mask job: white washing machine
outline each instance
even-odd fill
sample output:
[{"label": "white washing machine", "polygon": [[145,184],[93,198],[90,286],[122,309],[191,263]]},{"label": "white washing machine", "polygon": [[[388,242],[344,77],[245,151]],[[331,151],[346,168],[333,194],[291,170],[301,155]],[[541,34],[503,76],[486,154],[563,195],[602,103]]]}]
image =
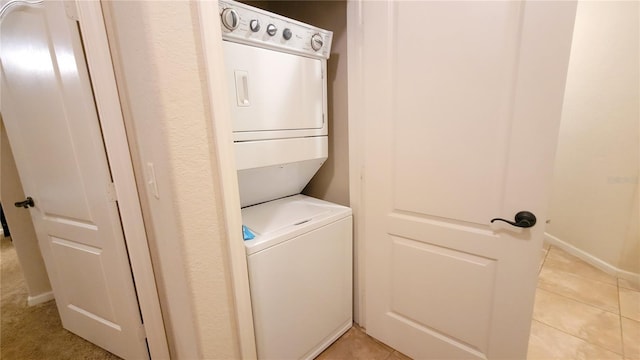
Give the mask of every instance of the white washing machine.
[{"label": "white washing machine", "polygon": [[329,56],[332,37],[331,32],[230,0],[219,0],[219,8],[222,21],[223,45],[233,127],[243,223],[256,237],[245,242],[247,254],[257,351],[259,359],[312,359],[352,326],[352,216],[349,208],[299,194],[328,157],[326,63]]},{"label": "white washing machine", "polygon": [[352,209],[302,195],[296,195],[242,209],[243,222],[256,234],[255,239],[246,242],[257,351],[259,359],[311,359],[315,357],[352,326]]}]

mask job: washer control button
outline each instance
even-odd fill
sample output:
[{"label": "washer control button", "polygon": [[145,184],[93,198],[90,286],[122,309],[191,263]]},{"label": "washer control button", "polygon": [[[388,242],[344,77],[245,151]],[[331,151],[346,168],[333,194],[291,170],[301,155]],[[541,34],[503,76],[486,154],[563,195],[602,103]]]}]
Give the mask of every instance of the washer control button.
[{"label": "washer control button", "polygon": [[292,31],[289,28],[285,28],[283,31],[283,37],[286,41],[287,40],[291,39],[292,35]]},{"label": "washer control button", "polygon": [[231,31],[235,30],[239,25],[239,16],[236,10],[229,8],[227,8],[222,11],[221,15],[221,19],[224,26],[226,28]]},{"label": "washer control button", "polygon": [[321,35],[317,33],[311,37],[311,46],[314,51],[318,51],[319,50],[323,47],[324,43]]},{"label": "washer control button", "polygon": [[272,24],[268,24],[266,31],[270,36],[272,36],[276,35],[277,31],[277,27],[276,26]]},{"label": "washer control button", "polygon": [[250,21],[250,30],[253,32],[257,32],[260,30],[261,26],[259,20],[255,19],[254,19]]}]

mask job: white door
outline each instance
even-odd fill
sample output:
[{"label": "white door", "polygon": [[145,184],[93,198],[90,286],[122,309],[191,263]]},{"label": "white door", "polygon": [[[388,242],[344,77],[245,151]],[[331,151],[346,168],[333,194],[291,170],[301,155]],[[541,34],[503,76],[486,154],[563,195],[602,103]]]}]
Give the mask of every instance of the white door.
[{"label": "white door", "polygon": [[[360,1],[350,15],[361,31],[353,53],[363,59],[349,98],[359,104],[364,137],[364,168],[363,195],[364,227],[366,332],[415,359],[524,359],[526,354],[539,257],[547,211],[546,206],[561,109],[576,5],[572,2]],[[513,220],[515,214],[526,209],[539,217],[535,227],[523,228],[489,220],[498,217]]]},{"label": "white door", "polygon": [[66,15],[64,2],[46,1],[42,7],[21,7],[6,15],[1,25],[2,114],[25,193],[34,199],[35,206],[23,211],[30,211],[36,230],[40,247],[51,282],[63,327],[121,357],[131,359],[148,358],[146,343],[114,191],[79,34],[76,22]]}]

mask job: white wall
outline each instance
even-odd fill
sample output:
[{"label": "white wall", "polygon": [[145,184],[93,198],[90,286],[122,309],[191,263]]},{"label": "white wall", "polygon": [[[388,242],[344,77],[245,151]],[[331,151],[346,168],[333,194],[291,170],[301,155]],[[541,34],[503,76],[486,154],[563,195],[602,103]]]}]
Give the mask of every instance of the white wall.
[{"label": "white wall", "polygon": [[547,230],[548,234],[579,249],[616,268],[640,274],[640,261],[638,227],[638,181],[640,159],[639,120],[640,97],[639,86],[639,3],[632,1],[621,2],[609,1],[581,1],[578,5],[558,148],[550,213],[551,223]]},{"label": "white wall", "polygon": [[[103,3],[118,85],[133,158],[164,316],[173,359],[238,359],[240,355],[230,274],[222,192],[219,182],[218,160],[213,141],[213,123],[206,84],[205,60],[200,47],[200,24],[195,3],[182,1],[116,1]],[[149,164],[153,164],[158,191],[157,196],[146,181],[151,180]]]}]

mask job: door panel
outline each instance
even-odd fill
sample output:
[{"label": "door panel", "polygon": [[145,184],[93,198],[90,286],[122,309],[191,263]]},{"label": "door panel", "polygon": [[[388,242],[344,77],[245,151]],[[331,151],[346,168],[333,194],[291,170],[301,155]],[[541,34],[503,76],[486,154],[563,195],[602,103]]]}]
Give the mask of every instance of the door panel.
[{"label": "door panel", "polygon": [[[504,181],[505,154],[508,144],[504,136],[508,131],[510,109],[508,102],[514,79],[514,63],[517,53],[516,43],[519,33],[518,17],[523,7],[520,3],[408,2],[397,7],[391,35],[395,40],[390,72],[396,82],[393,86],[393,119],[401,119],[395,128],[395,137],[404,140],[394,143],[395,159],[402,159],[394,163],[394,181],[396,208],[423,214],[451,217],[464,221],[481,224],[500,210],[500,199]],[[414,24],[427,23],[429,28],[438,31],[416,31]],[[440,170],[436,172],[413,171],[415,167]],[[441,191],[453,185],[459,185],[455,191]],[[425,48],[416,52],[416,47]]]},{"label": "door panel", "polygon": [[[103,270],[105,266],[102,262],[100,248],[91,247],[81,243],[51,236],[50,241],[53,254],[53,260],[58,276],[66,282],[74,284],[67,292],[68,300],[76,309],[81,309],[103,320],[114,321],[112,305],[109,300],[109,292],[104,281],[97,282],[93,280],[104,278]],[[82,268],[82,273],[76,270]]]},{"label": "door panel", "polygon": [[[444,336],[458,331],[457,339],[466,344],[472,344],[483,351],[488,348],[489,318],[493,296],[496,265],[495,260],[428,244],[422,241],[392,236],[392,289],[391,312],[423,326],[427,325],[434,331]],[[440,276],[423,277],[422,274],[438,272]],[[435,312],[432,308],[451,309],[450,311]],[[416,285],[429,291],[415,292]]]},{"label": "door panel", "polygon": [[[498,358],[525,359],[536,280],[537,261],[542,240],[549,180],[551,175],[575,12],[575,2],[454,2],[362,1],[359,5],[362,43],[355,45],[362,56],[361,84],[349,84],[360,101],[365,138],[363,195],[366,265],[366,332],[411,357],[423,359]],[[511,218],[522,209],[537,214],[538,224],[529,230],[490,222],[493,217]]]},{"label": "door panel", "polygon": [[21,181],[27,195],[33,197],[36,205],[30,211],[63,325],[67,329],[123,358],[148,358],[148,353],[117,205],[112,191],[111,176],[76,22],[67,17],[63,2],[50,1],[41,7],[22,7],[11,12],[2,22],[2,112],[9,140],[14,153]]}]

